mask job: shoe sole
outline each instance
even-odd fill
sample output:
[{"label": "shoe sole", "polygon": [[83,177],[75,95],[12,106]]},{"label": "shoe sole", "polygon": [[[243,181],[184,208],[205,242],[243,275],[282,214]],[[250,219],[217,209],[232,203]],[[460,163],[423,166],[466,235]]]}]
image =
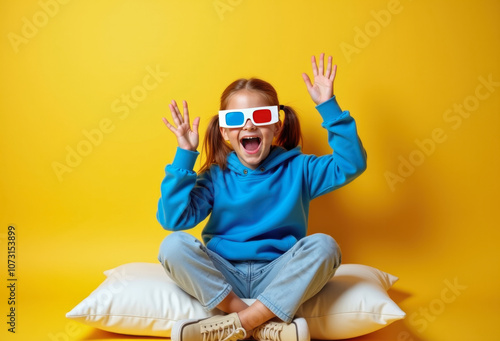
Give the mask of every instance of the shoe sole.
[{"label": "shoe sole", "polygon": [[303,318],[295,318],[292,323],[296,324],[297,336],[297,341],[310,341],[310,335],[308,326],[307,321]]},{"label": "shoe sole", "polygon": [[196,323],[204,319],[188,319],[186,320],[177,321],[173,326],[171,332],[171,341],[183,341],[182,338],[182,332],[185,326]]}]

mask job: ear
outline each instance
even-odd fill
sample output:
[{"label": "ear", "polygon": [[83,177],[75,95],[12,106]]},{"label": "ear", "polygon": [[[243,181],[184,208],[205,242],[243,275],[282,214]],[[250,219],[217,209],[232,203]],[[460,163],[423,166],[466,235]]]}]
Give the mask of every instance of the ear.
[{"label": "ear", "polygon": [[274,137],[278,137],[281,132],[283,128],[283,125],[281,120],[279,120],[276,124],[275,122],[274,129]]},{"label": "ear", "polygon": [[222,136],[225,141],[229,141],[229,138],[227,132],[227,128],[221,127],[219,127],[219,130]]}]

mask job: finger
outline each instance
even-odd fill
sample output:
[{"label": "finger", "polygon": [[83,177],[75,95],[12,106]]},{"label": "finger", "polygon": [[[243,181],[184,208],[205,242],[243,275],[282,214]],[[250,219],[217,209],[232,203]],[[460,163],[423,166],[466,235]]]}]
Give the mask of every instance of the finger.
[{"label": "finger", "polygon": [[189,114],[188,105],[186,101],[184,99],[183,104],[183,111],[184,119],[184,123],[190,123]]},{"label": "finger", "polygon": [[172,105],[174,109],[176,115],[180,118],[182,117],[182,115],[178,105],[176,101],[174,100],[172,100]]},{"label": "finger", "polygon": [[177,126],[180,126],[182,124],[182,120],[179,109],[178,108],[177,103],[173,100],[171,104],[169,104],[169,110],[170,108],[172,118],[174,122]]},{"label": "finger", "polygon": [[302,77],[305,83],[308,90],[310,90],[313,86],[309,77],[305,72],[304,74],[303,72]]},{"label": "finger", "polygon": [[174,133],[176,133],[176,128],[170,124],[166,118],[164,117],[163,116],[162,120],[169,130],[173,132]]},{"label": "finger", "polygon": [[174,101],[172,101],[168,106],[171,113],[172,119],[175,121],[177,117],[177,113],[175,108]]},{"label": "finger", "polygon": [[322,75],[324,74],[324,53],[321,53],[319,61],[319,74]]},{"label": "finger", "polygon": [[311,61],[312,65],[313,75],[316,76],[318,75],[318,70],[315,56],[312,56]]},{"label": "finger", "polygon": [[333,70],[329,77],[329,79],[333,84],[333,82],[335,79],[337,71],[337,65],[335,65],[337,64],[333,65]]},{"label": "finger", "polygon": [[325,75],[325,77],[330,78],[331,73],[332,69],[332,56],[329,56],[328,58],[327,69]]},{"label": "finger", "polygon": [[198,134],[198,130],[200,119],[200,117],[196,117],[193,122],[193,129],[191,130],[197,134]]}]

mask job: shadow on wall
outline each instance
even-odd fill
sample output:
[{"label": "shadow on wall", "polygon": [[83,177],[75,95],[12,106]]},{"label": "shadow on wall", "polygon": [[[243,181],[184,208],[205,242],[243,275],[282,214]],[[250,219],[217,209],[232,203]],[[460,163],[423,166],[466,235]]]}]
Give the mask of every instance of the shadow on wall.
[{"label": "shadow on wall", "polygon": [[[433,221],[441,207],[439,197],[439,171],[424,164],[413,172],[406,180],[391,187],[385,178],[385,172],[389,170],[397,173],[398,163],[401,157],[406,157],[415,147],[412,143],[412,127],[406,118],[396,119],[402,115],[386,104],[378,103],[371,103],[373,109],[370,114],[378,118],[370,122],[371,138],[377,138],[376,142],[361,137],[368,155],[368,169],[352,183],[327,195],[318,198],[312,201],[309,218],[309,234],[321,232],[332,235],[340,245],[343,251],[344,262],[366,262],[369,256],[362,248],[368,246],[373,250],[377,245],[407,250],[409,254],[423,247],[428,247],[429,240],[436,239],[432,234],[437,232],[433,227]],[[323,145],[320,138],[306,140],[303,152],[321,155],[331,151]],[[382,118],[389,117],[395,127],[389,130]],[[364,181],[377,181],[375,185]]]}]

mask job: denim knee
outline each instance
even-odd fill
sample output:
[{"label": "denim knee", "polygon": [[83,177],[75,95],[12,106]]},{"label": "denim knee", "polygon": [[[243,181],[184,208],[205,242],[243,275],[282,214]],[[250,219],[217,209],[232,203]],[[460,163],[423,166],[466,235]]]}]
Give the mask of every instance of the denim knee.
[{"label": "denim knee", "polygon": [[303,239],[305,250],[310,249],[311,251],[314,250],[318,258],[318,262],[322,262],[326,263],[329,268],[336,270],[340,266],[342,257],[340,248],[338,244],[333,237],[329,235],[321,233],[317,233],[309,236]]},{"label": "denim knee", "polygon": [[170,266],[181,265],[186,261],[185,252],[190,249],[187,245],[193,243],[194,237],[184,232],[175,232],[165,237],[160,246],[159,254],[158,259],[168,272],[170,272]]}]

